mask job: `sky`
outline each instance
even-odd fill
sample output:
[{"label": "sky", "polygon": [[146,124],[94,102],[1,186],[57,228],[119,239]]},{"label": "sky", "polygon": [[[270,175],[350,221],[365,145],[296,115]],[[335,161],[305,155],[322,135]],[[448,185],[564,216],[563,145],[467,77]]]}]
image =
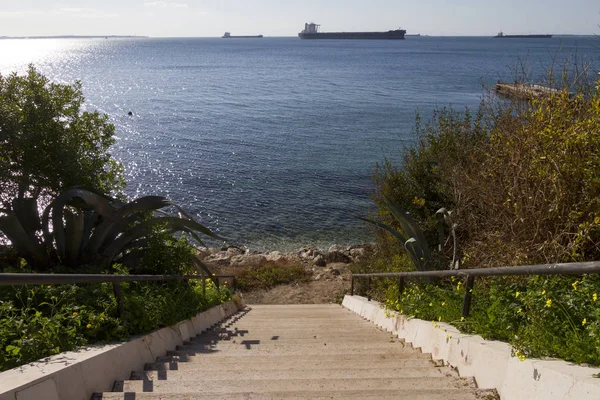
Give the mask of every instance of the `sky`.
[{"label": "sky", "polygon": [[30,0],[0,0],[0,36],[104,35],[134,35],[160,37],[202,37],[221,36],[226,30],[236,34],[262,34],[266,36],[295,36],[303,27],[305,22],[313,21],[322,25],[322,31],[344,31],[389,30],[401,27],[411,33],[434,35],[491,36],[502,30],[509,34],[545,33],[560,34],[600,34],[600,0],[353,0],[84,0],[74,1]]}]

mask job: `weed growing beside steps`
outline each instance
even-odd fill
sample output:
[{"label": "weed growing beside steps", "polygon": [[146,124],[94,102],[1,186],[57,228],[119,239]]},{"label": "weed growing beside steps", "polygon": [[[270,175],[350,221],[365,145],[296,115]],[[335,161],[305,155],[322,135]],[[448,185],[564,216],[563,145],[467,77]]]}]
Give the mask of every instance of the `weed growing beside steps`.
[{"label": "weed growing beside steps", "polygon": [[268,289],[280,285],[294,283],[302,283],[311,281],[312,274],[304,269],[301,265],[285,266],[286,267],[276,266],[271,266],[267,265],[247,269],[241,272],[237,278],[237,284],[239,289],[243,291],[249,291],[259,289]]},{"label": "weed growing beside steps", "polygon": [[231,296],[229,290],[222,287],[218,290],[211,280],[206,280],[206,295],[200,281],[178,282],[123,283],[125,305],[125,321],[121,320],[111,283],[85,285],[29,286],[14,288],[3,288],[0,292],[0,371],[16,367],[46,357],[89,344],[123,340],[133,335],[141,334],[185,320],[211,307],[229,300]]}]

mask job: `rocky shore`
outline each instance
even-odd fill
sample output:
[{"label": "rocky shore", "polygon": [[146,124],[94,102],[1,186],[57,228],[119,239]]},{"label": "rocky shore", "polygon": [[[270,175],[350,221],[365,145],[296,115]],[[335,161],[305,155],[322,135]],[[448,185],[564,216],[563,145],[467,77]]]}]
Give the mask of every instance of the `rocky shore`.
[{"label": "rocky shore", "polygon": [[315,247],[304,247],[296,252],[285,253],[277,251],[263,252],[232,246],[224,248],[202,248],[198,249],[198,256],[200,260],[210,267],[221,269],[224,267],[236,268],[253,267],[265,265],[284,266],[295,264],[299,264],[309,267],[325,267],[329,264],[349,264],[359,262],[371,255],[375,252],[375,244],[371,243],[347,246],[333,245],[326,250],[319,249]]}]

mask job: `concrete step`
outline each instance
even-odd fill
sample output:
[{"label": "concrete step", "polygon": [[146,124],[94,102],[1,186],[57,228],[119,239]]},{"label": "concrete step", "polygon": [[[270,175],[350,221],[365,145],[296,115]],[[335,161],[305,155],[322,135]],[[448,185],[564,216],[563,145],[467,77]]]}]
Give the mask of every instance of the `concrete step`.
[{"label": "concrete step", "polygon": [[[417,359],[424,360],[431,360],[431,355],[426,353],[412,352],[408,352],[395,354],[388,352],[374,352],[372,351],[365,354],[330,354],[318,353],[318,360],[313,353],[312,355],[303,354],[284,355],[277,353],[265,354],[261,354],[260,357],[254,355],[255,358],[250,358],[245,362],[259,361],[272,363],[295,362],[296,364],[313,362],[317,360],[322,362],[333,361],[343,362],[342,361],[361,363],[370,361],[375,362],[386,360]],[[218,357],[211,357],[210,361],[204,355],[179,357],[179,356],[162,356],[157,357],[156,362],[161,363],[177,362],[204,363],[215,365],[224,362],[228,363],[243,362],[245,357],[241,357],[237,354],[222,354]]]},{"label": "concrete step", "polygon": [[245,340],[237,340],[235,343],[230,341],[219,341],[215,343],[211,343],[193,342],[179,347],[183,350],[193,352],[201,352],[205,350],[234,351],[248,350],[250,348],[263,348],[266,350],[277,350],[285,352],[296,351],[303,351],[322,350],[325,346],[329,350],[334,349],[347,352],[359,349],[393,350],[414,351],[412,348],[406,348],[402,342],[396,341],[392,342],[388,340],[375,342],[367,341],[340,342],[336,341],[329,341],[313,339],[307,343],[283,343],[276,341],[270,341],[264,342],[257,340],[243,339]]},{"label": "concrete step", "polygon": [[434,366],[428,354],[423,354],[418,358],[400,358],[396,357],[383,359],[367,359],[363,356],[356,357],[346,356],[331,356],[323,358],[297,361],[297,357],[289,358],[276,358],[272,356],[258,359],[244,358],[218,359],[208,363],[193,359],[189,362],[165,362],[147,363],[144,369],[148,371],[196,371],[200,372],[235,371],[245,375],[248,371],[291,370],[301,368],[315,370],[330,370],[339,368],[345,370],[358,369],[378,370],[382,369],[419,368],[430,368]]},{"label": "concrete step", "polygon": [[472,381],[451,378],[442,376],[437,378],[422,377],[398,378],[391,379],[387,378],[357,379],[331,379],[327,378],[315,379],[295,379],[261,380],[234,379],[213,381],[208,375],[199,379],[181,381],[160,380],[156,381],[142,381],[128,380],[116,383],[114,391],[131,392],[149,392],[175,394],[184,393],[228,394],[249,392],[256,393],[262,393],[292,391],[300,392],[305,391],[325,391],[378,390],[382,388],[399,391],[421,389],[437,390],[450,389],[469,389]]},{"label": "concrete step", "polygon": [[93,399],[153,400],[256,399],[364,399],[469,400],[479,398],[473,379],[460,379],[451,368],[437,366],[429,354],[424,354],[337,305],[281,306],[256,306],[235,316],[171,351],[145,366],[145,371],[133,371],[128,380],[115,382],[114,393],[96,394]]},{"label": "concrete step", "polygon": [[[308,399],[319,400],[365,399],[388,400],[474,400],[486,398],[477,396],[477,391],[471,390],[467,391],[458,389],[433,390],[429,389],[406,389],[400,392],[393,390],[380,389],[374,390],[322,391],[295,391],[262,393],[244,392],[233,394],[219,393],[218,400],[304,400]],[[100,393],[93,396],[92,400],[205,400],[213,400],[217,398],[214,394],[182,393],[167,396],[159,393],[135,393],[133,398],[131,393],[114,393]]]},{"label": "concrete step", "polygon": [[397,343],[369,343],[361,345],[328,344],[324,343],[312,345],[299,345],[287,344],[263,346],[259,344],[247,343],[246,344],[218,345],[214,347],[208,346],[198,346],[188,347],[184,350],[174,350],[167,352],[167,356],[190,357],[194,356],[215,357],[227,356],[248,357],[258,357],[264,355],[279,355],[283,356],[310,355],[314,356],[331,355],[367,355],[374,352],[391,354],[396,355],[412,355],[416,351],[407,347],[403,347]]},{"label": "concrete step", "polygon": [[399,339],[391,335],[377,335],[361,333],[349,333],[336,335],[334,334],[324,333],[311,335],[300,332],[291,332],[287,334],[277,335],[273,335],[272,332],[259,334],[237,334],[233,332],[230,334],[225,333],[219,334],[208,334],[197,336],[184,344],[197,343],[226,342],[239,342],[243,340],[258,340],[264,343],[279,342],[289,342],[308,343],[317,340],[335,341],[342,342],[350,341],[375,342],[388,342],[392,340],[396,342],[403,342]]},{"label": "concrete step", "polygon": [[[431,364],[419,367],[407,368],[367,369],[363,368],[357,369],[345,369],[343,365],[339,365],[330,369],[317,369],[300,367],[287,369],[273,369],[265,370],[249,369],[243,372],[243,380],[278,380],[292,377],[296,379],[321,379],[325,377],[329,379],[348,379],[395,378],[426,377],[435,378],[447,376],[456,376],[453,370],[447,367],[432,367]],[[173,371],[141,371],[132,373],[130,380],[177,381],[191,381],[203,375],[197,370],[177,370]],[[231,370],[223,370],[219,371],[211,370],[208,375],[211,380],[230,380],[233,374]]]}]

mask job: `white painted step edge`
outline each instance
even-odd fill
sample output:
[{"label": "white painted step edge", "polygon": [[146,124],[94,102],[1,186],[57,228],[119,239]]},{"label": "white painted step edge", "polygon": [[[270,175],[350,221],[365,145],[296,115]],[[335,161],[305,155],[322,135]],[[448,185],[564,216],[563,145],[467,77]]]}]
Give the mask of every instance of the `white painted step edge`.
[{"label": "white painted step edge", "polygon": [[447,364],[458,369],[461,376],[475,378],[479,388],[486,389],[496,389],[503,400],[600,400],[600,379],[592,376],[600,372],[600,368],[594,368],[579,366],[560,360],[528,359],[521,361],[511,355],[511,348],[508,344],[497,341],[488,341],[479,336],[463,334],[451,325],[410,318],[395,312],[386,312],[380,303],[358,296],[345,296],[343,306],[351,310],[385,330],[410,343],[416,348],[421,348],[424,353],[431,353],[434,360],[442,360]]},{"label": "white painted step edge", "polygon": [[0,400],[88,400],[94,392],[110,392],[114,382],[130,375],[132,371],[143,370],[145,363],[155,362],[157,356],[161,356],[199,334],[238,311],[232,300],[219,306],[214,307],[190,319],[169,327],[158,330],[144,336],[133,338],[126,342],[114,344],[85,347],[75,351],[66,352],[26,365],[0,373]]}]

